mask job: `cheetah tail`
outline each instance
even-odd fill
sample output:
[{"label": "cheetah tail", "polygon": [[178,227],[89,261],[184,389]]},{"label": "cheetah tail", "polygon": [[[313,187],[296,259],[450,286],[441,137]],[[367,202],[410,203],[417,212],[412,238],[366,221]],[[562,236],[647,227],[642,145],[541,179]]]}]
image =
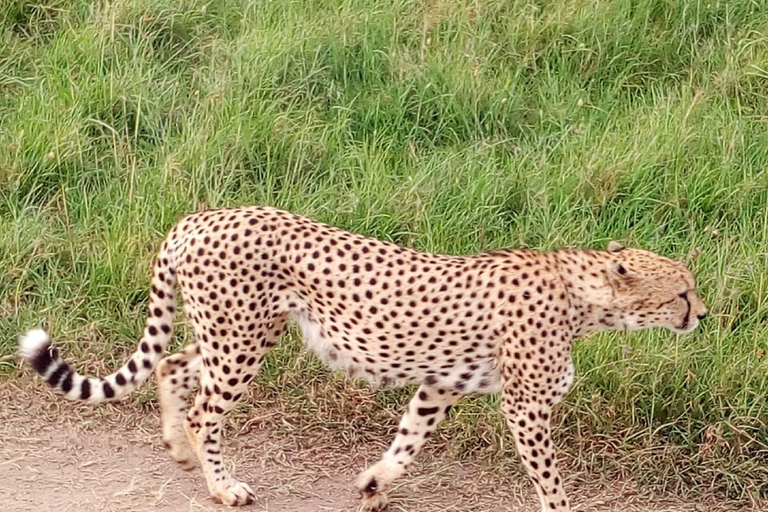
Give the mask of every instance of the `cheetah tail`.
[{"label": "cheetah tail", "polygon": [[176,307],[175,285],[176,281],[176,265],[174,253],[166,240],[154,264],[154,273],[149,301],[149,312],[143,335],[137,349],[123,366],[107,377],[99,378],[81,376],[62,359],[48,334],[43,329],[32,329],[19,338],[19,354],[28,363],[53,387],[61,391],[68,399],[95,403],[118,400],[127,395],[148,378],[157,364],[162,358],[172,334],[172,328]]}]

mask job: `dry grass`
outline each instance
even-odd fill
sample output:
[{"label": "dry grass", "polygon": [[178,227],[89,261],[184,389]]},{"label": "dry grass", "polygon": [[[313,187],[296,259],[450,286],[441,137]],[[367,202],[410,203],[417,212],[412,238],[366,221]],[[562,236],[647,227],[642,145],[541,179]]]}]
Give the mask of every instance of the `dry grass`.
[{"label": "dry grass", "polygon": [[[15,511],[54,512],[63,503],[74,511],[99,510],[130,511],[228,510],[207,498],[199,470],[183,473],[165,454],[161,447],[158,418],[153,406],[135,400],[99,406],[65,402],[38,381],[0,381],[0,435],[4,441],[0,448],[0,459],[8,477],[0,481],[0,494],[11,496]],[[246,415],[244,409],[233,415],[225,446],[238,475],[251,482],[261,498],[254,509],[274,512],[325,511],[356,511],[357,503],[352,483],[355,473],[376,459],[389,440],[387,433],[395,422],[368,433],[359,433],[353,421],[344,427],[278,403],[280,407],[266,405],[258,399]],[[436,443],[431,443],[416,466],[390,493],[392,512],[458,511],[465,512],[536,511],[535,493],[520,470],[516,458],[494,467],[470,458],[457,459],[446,449],[444,429]],[[722,512],[765,510],[766,504],[716,501],[710,496],[688,499],[639,490],[633,480],[609,480],[566,467],[566,484],[577,511],[616,512]],[[363,414],[374,400],[358,389]],[[55,493],[56,500],[49,505],[40,504]],[[35,489],[34,498],[25,489]]]}]

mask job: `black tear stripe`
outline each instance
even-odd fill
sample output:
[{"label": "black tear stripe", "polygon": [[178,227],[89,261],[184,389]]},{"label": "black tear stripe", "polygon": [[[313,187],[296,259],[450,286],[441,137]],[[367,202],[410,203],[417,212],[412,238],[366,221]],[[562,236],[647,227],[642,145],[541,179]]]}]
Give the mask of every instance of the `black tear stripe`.
[{"label": "black tear stripe", "polygon": [[686,302],[687,308],[686,314],[685,315],[683,324],[682,329],[686,329],[690,324],[691,304],[688,298],[687,294],[686,293],[683,297]]}]

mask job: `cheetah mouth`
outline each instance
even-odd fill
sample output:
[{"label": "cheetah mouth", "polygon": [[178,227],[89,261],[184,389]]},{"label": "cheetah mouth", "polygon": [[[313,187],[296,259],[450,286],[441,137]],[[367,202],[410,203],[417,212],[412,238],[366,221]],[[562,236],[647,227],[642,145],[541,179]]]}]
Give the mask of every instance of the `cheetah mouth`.
[{"label": "cheetah mouth", "polygon": [[686,334],[692,332],[698,326],[698,322],[683,322],[682,326],[675,327],[671,330],[681,334]]}]

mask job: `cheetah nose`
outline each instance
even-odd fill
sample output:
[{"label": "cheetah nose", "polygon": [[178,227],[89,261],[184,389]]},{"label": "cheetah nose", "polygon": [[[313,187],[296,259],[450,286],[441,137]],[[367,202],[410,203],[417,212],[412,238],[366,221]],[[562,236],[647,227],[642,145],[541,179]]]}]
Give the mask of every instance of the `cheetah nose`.
[{"label": "cheetah nose", "polygon": [[703,320],[707,315],[706,311],[705,313],[701,313],[697,315],[697,317],[699,320]]}]

